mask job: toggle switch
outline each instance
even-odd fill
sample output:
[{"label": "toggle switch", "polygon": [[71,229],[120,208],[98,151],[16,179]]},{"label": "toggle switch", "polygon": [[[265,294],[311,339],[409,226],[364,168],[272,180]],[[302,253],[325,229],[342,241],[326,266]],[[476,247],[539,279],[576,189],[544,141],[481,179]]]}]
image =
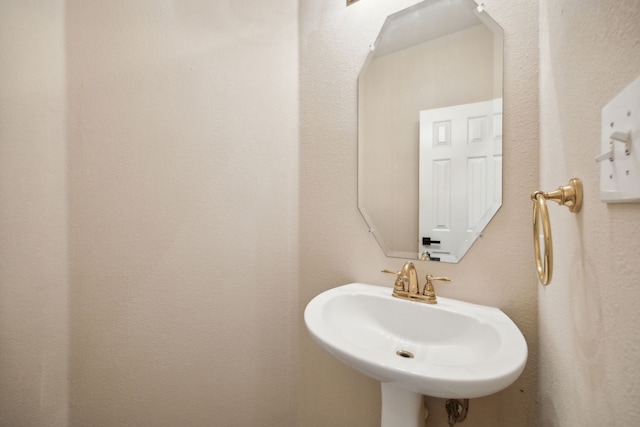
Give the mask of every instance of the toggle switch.
[{"label": "toggle switch", "polygon": [[600,164],[600,200],[609,203],[629,203],[640,202],[640,76],[621,92],[602,109],[601,136],[601,154],[594,159]]}]

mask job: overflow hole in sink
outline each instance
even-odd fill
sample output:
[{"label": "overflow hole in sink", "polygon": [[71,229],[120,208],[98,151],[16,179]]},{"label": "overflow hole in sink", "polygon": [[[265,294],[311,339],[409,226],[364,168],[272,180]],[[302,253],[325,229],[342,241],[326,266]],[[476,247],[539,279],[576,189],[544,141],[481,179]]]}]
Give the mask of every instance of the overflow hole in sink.
[{"label": "overflow hole in sink", "polygon": [[395,352],[397,355],[402,357],[405,358],[414,358],[414,354],[406,350],[399,350]]}]

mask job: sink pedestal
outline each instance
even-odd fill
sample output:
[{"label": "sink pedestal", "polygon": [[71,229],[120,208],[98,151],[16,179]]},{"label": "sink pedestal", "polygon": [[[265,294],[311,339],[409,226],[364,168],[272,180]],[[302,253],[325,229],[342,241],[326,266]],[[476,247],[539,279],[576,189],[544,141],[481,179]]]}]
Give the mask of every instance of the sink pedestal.
[{"label": "sink pedestal", "polygon": [[393,384],[381,382],[382,404],[381,427],[424,427],[424,414],[423,395],[397,388]]}]

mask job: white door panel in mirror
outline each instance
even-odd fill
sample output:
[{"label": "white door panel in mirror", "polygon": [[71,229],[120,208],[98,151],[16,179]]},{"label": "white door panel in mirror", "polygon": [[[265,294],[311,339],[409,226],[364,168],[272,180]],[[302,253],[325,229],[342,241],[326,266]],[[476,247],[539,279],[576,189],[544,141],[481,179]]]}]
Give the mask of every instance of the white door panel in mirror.
[{"label": "white door panel in mirror", "polygon": [[419,245],[418,249],[423,258],[440,261],[456,262],[460,260],[501,205],[501,175],[502,155],[501,132],[501,100],[488,101],[422,111],[420,117]]}]

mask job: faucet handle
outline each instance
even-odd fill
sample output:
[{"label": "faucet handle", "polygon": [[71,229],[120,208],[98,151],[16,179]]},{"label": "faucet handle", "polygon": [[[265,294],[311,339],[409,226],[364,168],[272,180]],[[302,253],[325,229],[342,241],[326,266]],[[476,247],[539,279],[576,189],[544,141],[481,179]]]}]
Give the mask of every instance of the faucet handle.
[{"label": "faucet handle", "polygon": [[389,270],[383,269],[382,273],[394,275],[396,276],[396,280],[394,286],[394,290],[399,291],[403,291],[405,290],[404,285],[404,283],[409,281],[408,277],[403,277],[402,273],[401,271],[395,272]]},{"label": "faucet handle", "polygon": [[423,294],[426,298],[426,302],[430,304],[436,304],[437,302],[435,291],[433,284],[434,281],[447,282],[451,282],[451,279],[446,277],[435,277],[429,274],[426,277],[426,282],[423,290]]},{"label": "faucet handle", "polygon": [[451,279],[447,277],[435,277],[429,274],[425,276],[427,283],[435,281],[450,282],[451,282]]},{"label": "faucet handle", "polygon": [[400,271],[396,272],[391,271],[386,269],[384,269],[380,272],[387,274],[394,275],[400,277]]}]

